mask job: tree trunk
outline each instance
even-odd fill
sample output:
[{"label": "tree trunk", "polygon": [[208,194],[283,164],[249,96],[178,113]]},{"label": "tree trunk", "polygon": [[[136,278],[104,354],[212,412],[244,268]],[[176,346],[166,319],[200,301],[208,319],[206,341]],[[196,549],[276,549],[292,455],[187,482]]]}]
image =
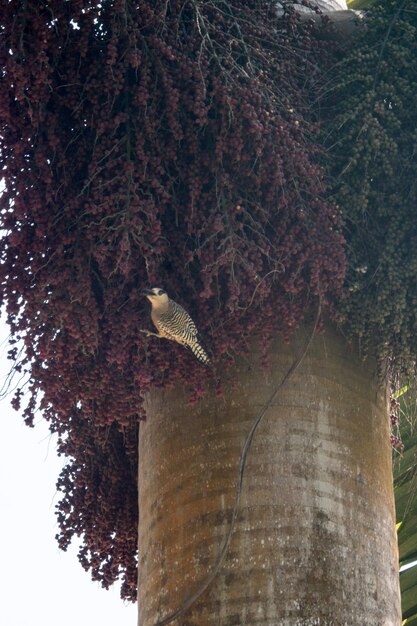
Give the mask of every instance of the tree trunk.
[{"label": "tree trunk", "polygon": [[[256,432],[245,470],[241,503],[227,558],[209,589],[174,623],[178,626],[257,625],[398,626],[401,622],[397,551],[387,401],[384,386],[378,383],[373,362],[362,362],[354,349],[333,329],[328,328],[324,334],[315,337],[303,361],[279,393]],[[240,453],[249,429],[260,410],[302,349],[308,330],[299,331],[290,346],[275,342],[269,374],[260,369],[258,353],[236,366],[238,386],[226,390],[225,399],[207,397],[194,406],[187,406],[187,395],[183,388],[153,392],[148,399],[147,420],[141,427],[139,450],[139,626],[152,626],[180,607],[204,580],[215,561],[231,520]]]}]

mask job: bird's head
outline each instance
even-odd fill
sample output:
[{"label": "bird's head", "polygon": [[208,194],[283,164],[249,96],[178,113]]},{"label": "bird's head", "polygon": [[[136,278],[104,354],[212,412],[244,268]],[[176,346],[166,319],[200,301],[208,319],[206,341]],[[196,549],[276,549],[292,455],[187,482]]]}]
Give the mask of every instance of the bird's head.
[{"label": "bird's head", "polygon": [[153,306],[163,305],[168,303],[168,296],[165,290],[159,287],[154,287],[150,288],[147,288],[142,291],[142,294],[146,296],[149,299]]}]

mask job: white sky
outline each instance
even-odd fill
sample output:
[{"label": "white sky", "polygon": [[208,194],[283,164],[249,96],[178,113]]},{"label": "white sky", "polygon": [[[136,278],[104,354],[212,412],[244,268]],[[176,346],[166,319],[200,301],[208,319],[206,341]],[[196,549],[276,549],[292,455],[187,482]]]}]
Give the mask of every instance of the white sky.
[{"label": "white sky", "polygon": [[[34,429],[25,426],[19,414],[11,408],[10,397],[0,400],[0,587],[1,591],[0,612],[0,624],[7,626],[88,626],[95,624],[102,626],[134,626],[137,622],[136,605],[121,601],[117,585],[107,591],[91,579],[78,562],[75,548],[62,553],[54,538],[58,530],[54,512],[54,507],[58,500],[55,485],[63,460],[56,456],[54,440],[50,436],[47,426],[40,416]],[[0,324],[0,384],[11,366],[6,358],[8,330],[1,319]]]}]

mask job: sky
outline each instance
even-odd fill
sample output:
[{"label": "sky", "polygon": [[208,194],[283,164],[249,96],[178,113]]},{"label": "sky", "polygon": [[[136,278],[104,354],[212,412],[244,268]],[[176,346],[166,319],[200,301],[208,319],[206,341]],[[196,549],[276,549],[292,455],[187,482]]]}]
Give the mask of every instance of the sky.
[{"label": "sky", "polygon": [[[54,439],[50,434],[46,424],[39,415],[34,429],[26,427],[18,412],[10,407],[10,396],[0,400],[0,586],[1,593],[0,612],[0,624],[11,626],[88,626],[95,624],[102,626],[135,626],[137,622],[137,612],[135,604],[123,602],[120,598],[118,585],[106,591],[83,570],[77,559],[77,547],[64,552],[60,551],[54,537],[58,531],[54,510],[58,497],[55,484],[64,460],[56,456]],[[10,362],[6,360],[8,330],[2,318],[0,324],[0,388],[10,368]]]}]

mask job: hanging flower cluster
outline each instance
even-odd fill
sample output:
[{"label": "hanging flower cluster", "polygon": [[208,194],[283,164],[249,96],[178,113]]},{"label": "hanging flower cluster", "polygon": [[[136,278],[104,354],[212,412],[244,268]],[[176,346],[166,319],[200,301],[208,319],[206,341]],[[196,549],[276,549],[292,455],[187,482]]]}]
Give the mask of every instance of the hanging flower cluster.
[{"label": "hanging flower cluster", "polygon": [[[276,331],[286,337],[302,320],[319,295],[323,304],[331,303],[344,279],[344,254],[339,211],[326,197],[317,125],[312,108],[320,76],[317,63],[324,47],[312,37],[309,26],[299,28],[297,15],[287,4],[284,13],[277,16],[275,4],[265,0],[172,0],[166,3],[149,0],[43,0],[36,2],[2,1],[0,62],[3,87],[0,94],[1,165],[6,187],[2,197],[1,226],[5,233],[0,245],[0,288],[12,334],[11,357],[26,375],[30,399],[23,412],[29,425],[39,408],[59,438],[59,450],[69,460],[57,484],[63,496],[58,506],[59,542],[64,549],[75,534],[84,537],[79,560],[106,586],[123,576],[122,596],[133,599],[136,591],[135,556],[137,517],[136,478],[138,421],[143,417],[142,397],[149,388],[185,381],[196,398],[204,392],[211,374],[182,347],[146,337],[138,331],[149,326],[149,312],[140,291],[147,286],[161,286],[189,310],[206,340],[214,365],[231,363],[255,334],[264,348]],[[19,388],[13,402],[19,408],[22,392]],[[25,352],[19,356],[18,341],[24,342]]]},{"label": "hanging flower cluster", "polygon": [[352,336],[360,336],[363,353],[376,352],[381,364],[389,358],[392,369],[405,372],[415,368],[417,357],[417,237],[416,218],[417,196],[417,112],[414,103],[417,98],[417,74],[415,64],[417,53],[417,14],[413,0],[379,0],[371,5],[362,37],[355,41],[350,51],[343,51],[333,89],[330,141],[336,199],[344,213],[348,256],[347,287],[350,295],[339,305],[346,319],[346,328]]}]

